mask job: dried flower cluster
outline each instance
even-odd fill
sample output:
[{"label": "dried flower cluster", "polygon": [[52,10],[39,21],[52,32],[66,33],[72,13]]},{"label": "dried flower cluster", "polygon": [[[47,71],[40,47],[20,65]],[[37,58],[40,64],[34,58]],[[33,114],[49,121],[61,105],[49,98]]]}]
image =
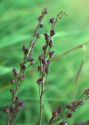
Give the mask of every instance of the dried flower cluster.
[{"label": "dried flower cluster", "polygon": [[[11,96],[12,97],[11,104],[10,106],[6,106],[6,107],[4,110],[8,115],[7,125],[13,125],[14,122],[17,116],[19,111],[24,107],[24,103],[20,98],[18,94],[19,90],[20,92],[20,87],[25,79],[26,78],[25,73],[26,69],[33,65],[35,62],[33,56],[34,48],[36,44],[37,41],[40,37],[39,29],[44,27],[43,22],[43,20],[45,16],[48,12],[46,8],[41,12],[41,14],[38,18],[38,25],[37,25],[33,35],[31,39],[29,47],[26,47],[24,44],[22,48],[24,56],[22,61],[20,65],[19,71],[15,68],[13,68],[12,73],[13,73],[13,77],[10,82],[12,86],[10,90]],[[55,34],[55,29],[56,25],[63,17],[63,16],[67,14],[63,11],[61,11],[57,16],[56,18],[52,17],[54,18],[49,19],[49,22],[51,26],[49,33],[47,33],[47,30],[44,34],[44,37],[45,43],[42,48],[42,52],[39,56],[39,62],[38,71],[40,72],[40,76],[38,80],[37,79],[37,83],[39,87],[40,105],[40,112],[39,125],[42,125],[43,109],[44,101],[43,101],[45,85],[46,80],[49,73],[49,67],[52,60],[54,54],[53,47],[54,44],[53,37]],[[89,89],[86,89],[82,95],[77,101],[73,101],[72,103],[67,105],[64,110],[62,107],[58,107],[52,114],[52,116],[49,122],[50,125],[58,125],[56,124],[63,125],[67,125],[67,120],[71,118],[73,114],[79,106],[83,105],[85,101],[89,98]],[[68,50],[67,54],[69,52]],[[65,52],[64,54],[66,54]]]},{"label": "dried flower cluster", "polygon": [[61,11],[57,16],[56,20],[55,18],[51,18],[49,21],[49,22],[51,25],[50,33],[48,35],[47,31],[45,34],[44,32],[45,44],[42,48],[42,53],[39,57],[40,66],[39,64],[38,69],[38,70],[40,73],[40,77],[37,81],[37,82],[39,86],[40,103],[40,119],[39,124],[41,125],[42,123],[42,117],[43,103],[44,89],[45,85],[44,87],[46,79],[49,72],[49,66],[54,54],[54,50],[53,52],[52,48],[54,44],[53,41],[53,37],[55,34],[55,27],[59,20],[62,19],[63,15],[65,15],[65,12]]},{"label": "dried flower cluster", "polygon": [[14,77],[11,80],[12,88],[10,90],[12,98],[11,105],[9,106],[5,106],[7,107],[3,110],[7,113],[8,113],[8,119],[7,123],[8,121],[7,125],[12,125],[16,117],[18,112],[22,109],[24,105],[23,101],[20,100],[18,96],[18,94],[20,87],[22,83],[25,79],[25,70],[29,67],[34,64],[33,54],[33,50],[35,46],[36,42],[40,37],[40,34],[38,33],[39,27],[40,29],[44,18],[47,13],[47,9],[45,8],[42,12],[39,18],[37,27],[36,28],[33,35],[28,48],[24,45],[23,44],[23,48],[21,49],[23,49],[24,57],[22,63],[20,65],[20,69],[18,72],[15,68],[12,70],[13,74]]},{"label": "dried flower cluster", "polygon": [[79,107],[84,104],[87,99],[89,99],[89,89],[86,89],[82,95],[78,100],[74,101],[71,103],[67,105],[66,105],[65,109],[62,109],[61,107],[56,110],[56,111],[52,113],[52,118],[50,120],[49,124],[52,125],[50,124],[56,125],[57,124],[62,125],[66,125],[67,124],[67,120],[71,118],[73,115],[73,114],[78,108]]}]

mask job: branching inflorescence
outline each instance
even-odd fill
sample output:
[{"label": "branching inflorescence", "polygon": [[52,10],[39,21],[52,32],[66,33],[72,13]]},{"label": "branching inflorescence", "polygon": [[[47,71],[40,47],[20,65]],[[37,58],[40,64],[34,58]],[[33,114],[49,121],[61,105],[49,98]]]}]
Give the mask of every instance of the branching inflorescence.
[{"label": "branching inflorescence", "polygon": [[65,109],[63,109],[60,107],[56,108],[58,109],[52,113],[52,118],[50,120],[49,124],[52,125],[59,125],[57,124],[62,125],[66,125],[68,120],[68,119],[72,118],[73,114],[78,108],[79,107],[83,105],[88,98],[89,100],[89,89],[86,89],[79,99],[78,99],[75,101],[74,101],[71,103],[67,105],[66,105]]},{"label": "branching inflorescence", "polygon": [[26,69],[32,65],[34,64],[33,54],[33,50],[35,46],[36,42],[40,37],[40,35],[38,31],[41,26],[43,22],[43,20],[45,16],[47,13],[47,9],[45,8],[42,12],[38,19],[38,24],[35,30],[31,40],[30,43],[29,47],[27,49],[24,44],[23,49],[24,57],[22,63],[20,65],[20,69],[18,72],[15,68],[12,70],[14,77],[15,78],[11,79],[12,88],[10,90],[12,98],[11,105],[6,107],[4,111],[8,113],[8,118],[7,125],[11,125],[13,124],[16,117],[18,113],[22,108],[24,104],[23,101],[20,100],[18,96],[18,94],[20,87],[22,83],[25,78],[25,74],[24,74]]},{"label": "branching inflorescence", "polygon": [[49,72],[49,66],[52,58],[54,54],[54,51],[52,50],[53,44],[53,37],[55,34],[55,27],[57,23],[58,23],[60,19],[62,19],[63,16],[66,15],[64,11],[61,11],[57,16],[56,20],[55,18],[51,18],[49,21],[49,22],[51,25],[50,33],[48,35],[47,31],[46,33],[44,33],[45,40],[45,44],[42,48],[42,53],[39,57],[40,66],[39,64],[38,69],[38,70],[40,73],[40,77],[37,81],[37,82],[39,86],[40,103],[40,118],[39,125],[43,124],[42,123],[42,117],[43,103],[44,89],[47,76]]},{"label": "branching inflorescence", "polygon": [[[12,77],[11,82],[12,87],[11,87],[10,91],[12,98],[10,106],[7,106],[4,110],[8,115],[7,125],[13,125],[15,120],[17,116],[19,111],[23,108],[24,104],[24,102],[19,98],[18,93],[20,91],[20,87],[25,79],[25,73],[26,69],[33,65],[35,61],[34,62],[33,54],[35,45],[37,41],[40,37],[39,29],[43,27],[43,21],[46,14],[48,13],[46,7],[42,12],[38,19],[38,24],[30,41],[30,44],[28,48],[24,45],[23,48],[24,57],[20,65],[20,68],[18,72],[17,69],[14,68],[12,71],[13,75],[13,79]],[[49,22],[51,26],[49,33],[48,34],[46,30],[44,34],[45,43],[42,48],[42,52],[39,57],[39,63],[38,70],[40,73],[40,77],[37,81],[39,89],[40,108],[39,125],[42,125],[43,112],[44,98],[45,84],[47,77],[49,73],[49,67],[52,60],[54,54],[53,47],[54,43],[53,41],[53,37],[55,34],[55,29],[56,25],[63,17],[63,16],[67,14],[63,11],[61,11],[57,16],[56,18],[51,18],[49,21]],[[48,124],[53,125],[66,125],[67,121],[67,120],[71,118],[73,114],[79,106],[83,105],[85,101],[89,98],[89,89],[88,89],[86,90],[85,90],[81,97],[75,101],[74,101],[70,104],[65,107],[65,109],[58,107],[52,114],[52,116]],[[65,55],[71,51],[81,47],[83,46],[79,46],[63,54]]]}]

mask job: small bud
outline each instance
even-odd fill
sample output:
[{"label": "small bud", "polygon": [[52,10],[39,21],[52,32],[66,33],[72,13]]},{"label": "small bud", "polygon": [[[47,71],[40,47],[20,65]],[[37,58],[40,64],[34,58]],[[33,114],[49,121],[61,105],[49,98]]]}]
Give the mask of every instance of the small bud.
[{"label": "small bud", "polygon": [[72,113],[70,111],[67,115],[67,118],[71,118],[72,117]]},{"label": "small bud", "polygon": [[50,32],[50,36],[54,36],[55,34],[55,30],[53,28]]},{"label": "small bud", "polygon": [[17,104],[17,109],[20,110],[24,107],[24,102],[23,101],[19,101]]},{"label": "small bud", "polygon": [[52,115],[52,117],[56,118],[57,116],[58,118],[58,112],[53,112]]},{"label": "small bud", "polygon": [[43,55],[40,55],[39,57],[39,61],[42,61],[43,57]]},{"label": "small bud", "polygon": [[38,84],[43,84],[43,78],[39,78],[37,81]]},{"label": "small bud", "polygon": [[43,72],[43,68],[40,66],[38,66],[38,71]]},{"label": "small bud", "polygon": [[20,64],[22,72],[23,71],[27,68],[26,67],[25,64]]},{"label": "small bud", "polygon": [[40,24],[40,28],[44,27],[43,26],[43,24]]},{"label": "small bud", "polygon": [[23,45],[23,51],[26,56],[28,53],[28,48],[25,47],[25,45]]},{"label": "small bud", "polygon": [[19,75],[16,70],[15,67],[12,71],[14,76],[16,77],[20,76]]},{"label": "small bud", "polygon": [[48,74],[49,73],[49,69],[47,65],[45,68],[45,73]]},{"label": "small bud", "polygon": [[66,108],[69,109],[72,107],[70,105],[66,105]]},{"label": "small bud", "polygon": [[52,58],[54,54],[54,51],[50,51],[49,53],[49,57]]},{"label": "small bud", "polygon": [[47,48],[47,45],[44,45],[43,48],[44,53],[45,52]]},{"label": "small bud", "polygon": [[51,62],[49,61],[51,60],[47,60],[47,65],[49,66]]},{"label": "small bud", "polygon": [[11,84],[15,84],[16,82],[16,80],[11,79]]},{"label": "small bud", "polygon": [[54,20],[56,19],[52,18],[48,21],[52,24],[56,21]]},{"label": "small bud", "polygon": [[48,34],[46,33],[44,33],[45,39],[47,44],[49,44],[50,38]]},{"label": "small bud", "polygon": [[42,64],[46,65],[47,63],[47,62],[43,57],[42,62]]},{"label": "small bud", "polygon": [[54,47],[53,46],[53,42],[54,41],[50,40],[49,45],[50,48]]},{"label": "small bud", "polygon": [[34,65],[35,63],[34,59],[30,61],[30,65]]},{"label": "small bud", "polygon": [[4,110],[4,112],[9,113],[10,111],[9,107],[6,107]]},{"label": "small bud", "polygon": [[39,22],[41,22],[42,18],[42,16],[39,16],[38,19]]}]

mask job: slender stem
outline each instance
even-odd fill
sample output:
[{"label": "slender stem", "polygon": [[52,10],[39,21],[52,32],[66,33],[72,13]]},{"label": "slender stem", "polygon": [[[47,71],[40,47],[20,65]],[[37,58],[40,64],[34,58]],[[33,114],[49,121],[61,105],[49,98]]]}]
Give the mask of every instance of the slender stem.
[{"label": "slender stem", "polygon": [[44,91],[44,82],[41,87],[43,88],[41,88],[40,101],[40,125],[41,125],[42,121],[43,113],[43,103]]}]

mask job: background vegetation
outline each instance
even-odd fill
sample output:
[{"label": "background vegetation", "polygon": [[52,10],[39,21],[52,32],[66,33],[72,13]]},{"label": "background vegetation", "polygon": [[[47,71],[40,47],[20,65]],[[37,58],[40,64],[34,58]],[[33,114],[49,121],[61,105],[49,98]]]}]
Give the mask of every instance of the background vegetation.
[{"label": "background vegetation", "polygon": [[[45,91],[44,106],[44,121],[43,125],[47,125],[47,123],[51,116],[52,111],[59,105],[63,106],[67,103],[69,103],[81,95],[81,94],[85,88],[89,87],[89,44],[85,44],[82,48],[72,51],[65,56],[59,56],[68,50],[74,47],[84,43],[89,40],[89,0],[80,0],[76,1],[68,0],[15,0],[0,0],[0,109],[9,104],[10,102],[10,95],[9,91],[10,87],[11,71],[13,67],[18,67],[19,63],[20,63],[23,56],[22,51],[22,45],[24,44],[28,45],[31,36],[37,23],[37,19],[40,13],[44,7],[47,7],[49,12],[47,17],[45,20],[46,28],[49,29],[49,24],[47,23],[50,17],[54,17],[62,10],[66,12],[68,16],[62,19],[56,29],[56,35],[54,39],[55,52],[55,56],[53,60],[48,78],[46,85]],[[34,54],[35,54],[36,65],[32,66],[26,73],[28,77],[21,88],[19,95],[24,102],[26,102],[25,106],[21,113],[18,117],[17,121],[17,125],[36,125],[38,120],[39,112],[39,104],[38,87],[36,81],[38,79],[39,75],[37,68],[38,61],[37,58],[41,51],[41,47],[44,42],[43,37],[37,44]],[[84,121],[89,120],[89,101],[87,101],[85,105],[80,108],[74,115],[74,116],[69,123],[71,125],[76,122]],[[0,113],[0,125],[6,125],[6,114],[1,112]],[[76,80],[78,72],[80,68],[82,61],[83,63],[78,79]]]}]

